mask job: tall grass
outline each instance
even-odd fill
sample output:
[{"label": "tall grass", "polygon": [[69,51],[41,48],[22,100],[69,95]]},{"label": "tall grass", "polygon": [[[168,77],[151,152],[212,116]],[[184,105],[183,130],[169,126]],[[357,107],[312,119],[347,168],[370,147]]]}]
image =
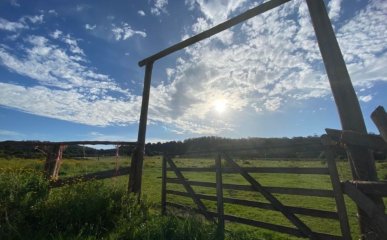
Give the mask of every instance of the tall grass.
[{"label": "tall grass", "polygon": [[[137,239],[141,240],[162,239],[168,240],[181,239],[193,240],[208,239],[217,239],[216,226],[210,223],[206,223],[198,218],[192,217],[161,216],[150,211],[151,205],[145,200],[138,202],[136,198],[127,194],[122,188],[115,188],[110,184],[106,184],[100,181],[87,182],[50,190],[48,182],[38,171],[27,170],[0,171],[0,239]],[[228,234],[228,239],[244,239],[237,235]]]}]

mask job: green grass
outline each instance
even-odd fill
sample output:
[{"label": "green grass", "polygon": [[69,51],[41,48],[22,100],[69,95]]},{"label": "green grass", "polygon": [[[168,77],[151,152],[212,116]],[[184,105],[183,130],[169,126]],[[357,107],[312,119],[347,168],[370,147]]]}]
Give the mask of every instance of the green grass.
[{"label": "green grass", "polygon": [[[329,176],[294,174],[252,174],[252,176],[265,186],[299,187],[321,189],[332,189]],[[145,158],[142,193],[146,198],[151,207],[148,211],[155,216],[158,216],[161,196],[161,156]],[[121,166],[128,166],[130,162],[129,158],[121,157],[117,159],[113,157],[104,157],[99,160],[90,158],[81,160],[69,159],[64,159],[60,174],[61,178],[108,169],[114,169],[117,162]],[[225,204],[225,214],[229,214],[275,224],[292,227],[291,223],[279,213],[275,211],[264,210],[230,204]],[[296,196],[280,194],[274,195],[285,205],[318,209],[330,211],[335,211],[335,201],[330,198]],[[234,223],[227,223],[226,228],[230,231],[229,238],[233,237],[236,232],[238,236],[243,236],[247,239],[298,239],[287,235]],[[239,165],[247,167],[326,167],[326,163],[322,161],[309,161],[305,160],[289,161],[278,159],[274,160],[236,160]],[[302,216],[298,216],[314,231],[338,235],[340,231],[338,221]],[[27,169],[42,170],[44,164],[42,160],[34,160],[15,159],[11,160],[0,160],[0,171],[4,170],[25,168]],[[175,162],[178,167],[205,167],[214,166],[214,159],[192,159],[176,158]],[[224,189],[224,196],[249,200],[267,202],[259,193]],[[346,198],[347,207],[352,234],[354,239],[359,237],[356,215],[356,209],[354,204],[350,199]],[[110,189],[124,192],[127,186],[128,176],[123,176],[101,181]],[[173,220],[155,219],[146,223],[144,229],[138,231],[145,231],[151,237],[156,236],[152,229],[158,223],[167,229],[174,226]],[[197,181],[215,182],[215,173],[197,173],[187,172],[183,175],[190,180]],[[340,160],[337,165],[341,180],[352,179],[348,163]],[[228,183],[249,185],[239,174],[223,174],[223,182]],[[387,179],[387,162],[376,162],[379,179]],[[168,195],[168,200],[190,206],[194,206],[193,200],[187,198]],[[194,187],[195,192],[204,194],[215,195],[215,189],[200,187]],[[186,191],[180,184],[168,184],[168,189]],[[216,211],[216,202],[203,201],[210,210]],[[121,234],[126,231],[120,229],[118,233],[111,230],[112,234]],[[173,172],[168,172],[168,177],[176,177]],[[61,192],[65,190],[57,189],[52,192]],[[177,210],[167,209],[173,213]],[[188,229],[194,230],[187,226],[182,228]],[[67,188],[72,189],[77,187],[73,186]],[[92,191],[98,192],[98,188]]]}]

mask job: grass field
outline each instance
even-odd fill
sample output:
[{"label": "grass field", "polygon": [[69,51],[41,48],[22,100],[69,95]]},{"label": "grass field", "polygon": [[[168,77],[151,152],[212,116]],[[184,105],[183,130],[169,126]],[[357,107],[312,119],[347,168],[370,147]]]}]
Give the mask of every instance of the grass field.
[{"label": "grass field", "polygon": [[[262,185],[267,186],[297,187],[317,189],[331,189],[329,176],[301,174],[252,174]],[[79,159],[64,159],[60,174],[62,178],[103,170],[114,169],[117,163],[121,166],[129,166],[129,157],[105,157],[98,160],[93,158]],[[144,169],[142,193],[153,206],[152,211],[158,214],[161,196],[161,156],[146,157],[144,164]],[[225,204],[225,214],[229,214],[275,224],[292,227],[291,223],[278,212],[230,204]],[[274,194],[284,205],[310,208],[331,211],[335,211],[335,199],[319,197],[310,197]],[[237,160],[238,164],[245,167],[326,167],[325,161],[309,160],[290,160],[273,159],[269,160]],[[226,228],[231,231],[238,231],[242,230],[247,232],[257,239],[298,239],[287,235],[276,233],[270,231],[234,223],[226,223]],[[314,231],[336,235],[340,234],[338,221],[304,216],[298,216]],[[1,159],[0,164],[0,170],[23,168],[38,170],[43,170],[43,160],[13,159],[9,160]],[[207,167],[215,165],[213,159],[194,159],[176,158],[175,162],[178,167]],[[267,202],[259,193],[230,190],[224,190],[224,196],[248,200]],[[355,240],[359,235],[357,224],[355,207],[352,201],[346,198],[352,234]],[[196,173],[188,172],[183,175],[190,180],[195,181],[215,182],[215,173]],[[223,182],[228,183],[249,185],[239,174],[223,174]],[[122,176],[103,181],[117,188],[127,188],[128,176]],[[340,160],[337,164],[341,180],[351,179],[348,163]],[[168,201],[179,203],[190,206],[194,206],[193,201],[188,198],[168,195]],[[387,173],[387,162],[378,162],[377,167],[379,178],[386,179]],[[195,192],[204,194],[215,195],[215,189],[200,187],[194,187]],[[210,210],[216,211],[216,202],[202,200]],[[178,184],[168,184],[168,189],[184,191],[183,187]],[[176,177],[172,172],[168,172],[168,177]]]}]

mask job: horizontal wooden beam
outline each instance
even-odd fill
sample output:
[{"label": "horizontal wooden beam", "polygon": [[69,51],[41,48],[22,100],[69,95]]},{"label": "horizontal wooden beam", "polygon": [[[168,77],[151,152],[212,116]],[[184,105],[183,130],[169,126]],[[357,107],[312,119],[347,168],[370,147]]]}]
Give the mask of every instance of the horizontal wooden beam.
[{"label": "horizontal wooden beam", "polygon": [[351,184],[362,192],[368,195],[375,195],[383,197],[387,197],[387,181],[347,181],[343,183],[342,184],[342,188],[344,188],[345,184]]},{"label": "horizontal wooden beam", "polygon": [[[286,167],[243,167],[242,169],[250,173],[269,173],[292,174],[312,174],[325,175],[329,175],[329,172],[327,168],[308,168]],[[181,170],[179,171],[190,172],[215,172],[217,168],[213,167],[182,167],[177,169]],[[222,168],[222,172],[225,173],[239,173],[236,169],[232,168],[224,167],[226,168]],[[167,168],[168,172],[173,170],[171,168]]]},{"label": "horizontal wooden beam", "polygon": [[61,187],[66,185],[70,185],[82,182],[93,180],[98,180],[110,178],[129,174],[130,170],[130,167],[125,167],[117,170],[113,169],[114,170],[109,170],[92,173],[87,174],[79,176],[70,177],[56,180],[51,182],[50,187],[53,188]]},{"label": "horizontal wooden beam", "polygon": [[[245,218],[235,216],[231,215],[224,215],[224,219],[228,221],[233,222],[239,223],[255,227],[263,228],[277,232],[283,233],[299,237],[304,237],[304,234],[303,234],[297,229],[279,225],[268,223],[263,222]],[[184,210],[188,210],[196,213],[200,213],[199,209],[195,209],[190,207],[175,203],[171,202],[166,202],[166,205],[179,209]],[[342,239],[342,237],[328,234],[320,233],[314,233],[314,237],[315,235],[318,239],[325,240],[337,240]],[[207,214],[212,215],[210,216],[216,217],[218,213],[207,211]]]},{"label": "horizontal wooden beam", "polygon": [[[264,186],[265,189],[271,193],[278,194],[299,195],[304,196],[327,197],[334,197],[333,192],[332,190],[312,189],[299,188],[277,187],[270,187]],[[247,185],[227,184],[223,184],[223,188],[226,189],[238,190],[245,191],[250,191],[257,192],[251,186]],[[209,182],[191,181],[186,181],[189,185],[196,186],[207,187],[212,188],[216,188],[216,184],[214,183]],[[167,179],[167,183],[181,184],[181,181],[177,179]]]},{"label": "horizontal wooden beam", "polygon": [[[343,190],[357,205],[361,209],[366,213],[370,222],[367,222],[376,233],[382,234],[374,239],[387,239],[387,217],[384,212],[384,208],[376,205],[375,202],[358,189],[350,182],[344,182],[343,186]],[[384,238],[380,237],[384,236]]]},{"label": "horizontal wooden beam", "polygon": [[41,141],[2,141],[1,143],[0,141],[0,145],[15,146],[38,146],[59,145],[80,145],[78,144],[85,145],[121,145],[134,146],[138,143],[137,142],[117,141],[65,141],[61,142]]},{"label": "horizontal wooden beam", "polygon": [[243,13],[220,24],[192,37],[163,50],[147,58],[142,60],[138,63],[140,67],[149,64],[147,63],[152,63],[159,59],[193,44],[210,37],[229,28],[258,15],[277,7],[291,0],[272,0],[257,6]]},{"label": "horizontal wooden beam", "polygon": [[353,131],[344,131],[333,129],[326,129],[327,134],[335,141],[350,145],[366,147],[374,150],[387,151],[387,144],[380,135],[376,135],[364,134]]},{"label": "horizontal wooden beam", "polygon": [[[299,214],[309,216],[322,218],[333,219],[337,220],[339,215],[335,212],[333,212],[315,209],[310,209],[298,207],[288,206],[284,206],[286,210],[291,212],[295,214]],[[260,202],[224,197],[222,202],[226,203],[235,204],[244,206],[253,207],[275,211],[278,211],[269,203]],[[179,191],[171,190],[166,190],[166,193],[169,194],[181,196],[186,197],[190,197],[189,193]],[[207,195],[203,194],[195,194],[200,198],[206,200],[213,201],[217,200],[216,196]]]}]

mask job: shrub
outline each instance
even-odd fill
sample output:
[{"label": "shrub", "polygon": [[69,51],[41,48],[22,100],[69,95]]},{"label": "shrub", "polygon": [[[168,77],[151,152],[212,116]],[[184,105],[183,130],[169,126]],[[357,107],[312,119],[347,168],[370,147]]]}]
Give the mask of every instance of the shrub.
[{"label": "shrub", "polygon": [[21,169],[22,170],[13,170],[9,169],[0,171],[0,239],[12,239],[21,237],[24,232],[20,229],[25,229],[29,227],[31,222],[36,222],[36,214],[39,210],[39,205],[47,199],[49,189],[48,183],[40,173],[34,171]]}]

